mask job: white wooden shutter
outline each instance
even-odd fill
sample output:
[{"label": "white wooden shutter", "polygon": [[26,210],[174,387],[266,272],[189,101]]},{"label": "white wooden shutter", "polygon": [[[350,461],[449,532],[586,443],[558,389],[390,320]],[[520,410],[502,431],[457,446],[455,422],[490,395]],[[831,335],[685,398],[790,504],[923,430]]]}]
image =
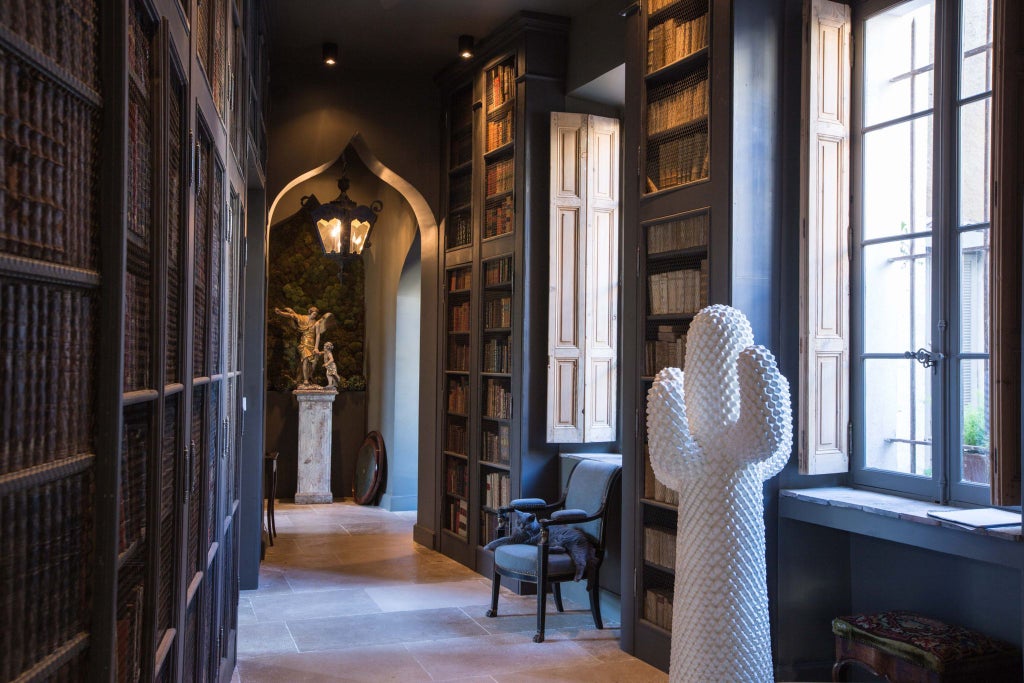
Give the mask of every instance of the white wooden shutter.
[{"label": "white wooden shutter", "polygon": [[619,183],[619,122],[614,119],[566,113],[551,113],[551,129],[549,342],[547,436],[550,443],[566,443],[614,441],[616,432]]},{"label": "white wooden shutter", "polygon": [[616,436],[618,263],[619,217],[619,120],[590,115],[588,122],[587,163],[588,177],[585,207],[586,217],[586,331],[584,360],[585,382],[584,442],[612,442]]},{"label": "white wooden shutter", "polygon": [[848,471],[849,380],[850,360],[849,295],[850,89],[851,73],[850,48],[850,8],[846,5],[826,0],[806,0],[805,11],[806,38],[804,43],[801,190],[801,250],[799,450],[800,472],[808,475]]},{"label": "white wooden shutter", "polygon": [[587,139],[585,114],[551,113],[551,131],[549,317],[547,440],[553,443],[576,443],[584,441],[583,416],[584,375],[582,369],[585,342],[584,289],[581,277],[586,264],[584,213],[585,184],[588,179],[582,165],[585,160]]}]

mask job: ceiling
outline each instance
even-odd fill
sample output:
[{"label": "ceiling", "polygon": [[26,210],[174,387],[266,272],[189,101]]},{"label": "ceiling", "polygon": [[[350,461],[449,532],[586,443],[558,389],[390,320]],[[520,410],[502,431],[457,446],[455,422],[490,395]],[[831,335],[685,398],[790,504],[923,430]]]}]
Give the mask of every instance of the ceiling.
[{"label": "ceiling", "polygon": [[279,73],[312,68],[326,68],[321,63],[321,47],[323,42],[336,42],[339,46],[339,69],[433,73],[455,60],[458,36],[462,34],[473,35],[478,41],[520,10],[536,11],[572,17],[593,4],[596,0],[270,0],[268,17],[271,70]]}]

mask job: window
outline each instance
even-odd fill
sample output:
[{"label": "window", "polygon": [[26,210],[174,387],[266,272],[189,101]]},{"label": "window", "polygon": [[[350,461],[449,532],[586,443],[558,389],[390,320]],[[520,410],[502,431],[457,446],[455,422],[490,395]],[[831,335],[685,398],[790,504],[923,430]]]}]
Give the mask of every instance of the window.
[{"label": "window", "polygon": [[944,500],[988,504],[990,474],[989,277],[993,0],[911,0],[902,2],[866,2],[854,8],[855,62],[852,103],[851,426],[854,482]]}]

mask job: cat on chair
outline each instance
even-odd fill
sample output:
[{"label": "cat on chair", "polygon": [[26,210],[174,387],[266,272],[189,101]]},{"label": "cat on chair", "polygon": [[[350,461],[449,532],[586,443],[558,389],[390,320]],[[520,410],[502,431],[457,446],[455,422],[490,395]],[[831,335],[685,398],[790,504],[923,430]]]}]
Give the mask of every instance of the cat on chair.
[{"label": "cat on chair", "polygon": [[[562,525],[552,525],[549,529],[549,547],[551,552],[569,554],[576,568],[574,581],[578,581],[587,573],[587,569],[596,563],[596,552],[593,545],[582,531],[574,527]],[[510,524],[509,535],[501,537],[487,544],[484,549],[491,550],[506,544],[522,544],[535,545],[539,543],[541,535],[541,526],[534,513],[512,510],[509,516]]]}]

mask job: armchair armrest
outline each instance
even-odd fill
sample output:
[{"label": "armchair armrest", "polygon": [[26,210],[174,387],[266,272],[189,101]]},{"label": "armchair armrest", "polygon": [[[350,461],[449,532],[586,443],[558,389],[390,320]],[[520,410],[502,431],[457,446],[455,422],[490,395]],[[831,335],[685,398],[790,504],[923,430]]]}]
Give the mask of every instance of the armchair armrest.
[{"label": "armchair armrest", "polygon": [[552,513],[550,519],[543,519],[539,520],[540,525],[545,528],[549,526],[582,523],[596,520],[602,517],[602,511],[589,516],[584,510],[578,509],[568,509],[566,510],[558,510]]},{"label": "armchair armrest", "polygon": [[512,500],[507,509],[528,512],[540,510],[549,507],[548,503],[544,500],[539,498],[522,498],[518,499]]}]

